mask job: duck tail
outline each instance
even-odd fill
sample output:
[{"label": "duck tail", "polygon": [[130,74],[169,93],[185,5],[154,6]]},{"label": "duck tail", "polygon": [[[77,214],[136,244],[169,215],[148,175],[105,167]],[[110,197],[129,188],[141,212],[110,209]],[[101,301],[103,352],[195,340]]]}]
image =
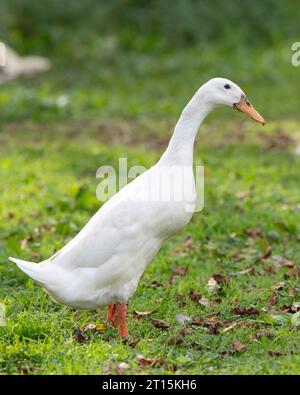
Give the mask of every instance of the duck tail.
[{"label": "duck tail", "polygon": [[9,257],[9,260],[13,262],[26,274],[31,278],[37,282],[38,284],[43,286],[45,283],[44,278],[44,274],[42,270],[43,266],[36,264],[32,262],[26,261],[19,259],[11,257]]}]

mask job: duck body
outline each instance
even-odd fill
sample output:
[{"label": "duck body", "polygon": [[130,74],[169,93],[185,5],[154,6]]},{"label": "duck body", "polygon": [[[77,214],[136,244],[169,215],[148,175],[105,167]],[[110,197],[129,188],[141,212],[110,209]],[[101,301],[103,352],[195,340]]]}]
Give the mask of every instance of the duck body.
[{"label": "duck body", "polygon": [[38,264],[14,258],[8,258],[17,264],[19,268],[46,290],[55,301],[76,309],[96,309],[101,306],[108,305],[108,319],[114,326],[118,325],[120,335],[125,337],[128,333],[126,322],[127,302],[134,293],[145,269],[158,251],[165,240],[185,227],[192,217],[196,199],[196,192],[193,168],[193,148],[198,128],[202,121],[213,108],[224,105],[237,108],[246,113],[259,122],[264,122],[263,118],[252,107],[239,87],[227,79],[216,78],[209,81],[198,90],[182,112],[169,144],[159,161],[152,167],[123,188],[105,203],[76,236],[52,257]]},{"label": "duck body", "polygon": [[[185,210],[187,205],[193,205],[195,199],[194,188],[194,180],[192,168],[189,181],[191,194],[183,199],[175,202],[163,201],[157,195],[157,201],[147,195],[153,179],[160,180],[161,167],[158,163],[122,189],[102,206],[81,231],[70,242],[51,258],[35,266],[38,271],[35,280],[39,282],[52,297],[56,301],[76,309],[96,309],[101,306],[119,303],[125,303],[132,296],[147,265],[155,255],[165,240],[183,228],[190,220],[192,213]],[[164,166],[164,176],[161,180],[160,187],[155,189],[167,197],[171,187],[176,187],[180,186],[182,174],[179,167],[168,167]]]}]

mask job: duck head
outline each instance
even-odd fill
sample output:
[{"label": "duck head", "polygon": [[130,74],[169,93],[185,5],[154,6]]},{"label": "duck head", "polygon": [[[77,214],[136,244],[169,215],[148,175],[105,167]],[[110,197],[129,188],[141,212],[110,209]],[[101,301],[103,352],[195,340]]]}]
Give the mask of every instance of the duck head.
[{"label": "duck head", "polygon": [[228,106],[236,109],[244,113],[257,122],[264,125],[265,121],[263,117],[258,113],[252,105],[247,98],[245,94],[238,85],[231,81],[227,79],[223,78],[213,78],[206,83],[203,87],[205,91],[206,100],[210,102],[214,106]]}]

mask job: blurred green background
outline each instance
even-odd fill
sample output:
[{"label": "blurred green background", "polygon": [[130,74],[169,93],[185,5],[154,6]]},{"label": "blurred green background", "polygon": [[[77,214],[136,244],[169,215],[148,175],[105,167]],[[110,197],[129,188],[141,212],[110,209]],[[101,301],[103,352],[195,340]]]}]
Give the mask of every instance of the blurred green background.
[{"label": "blurred green background", "polygon": [[[198,1],[194,0],[112,0],[108,2],[96,0],[43,0],[2,0],[0,18],[0,38],[22,54],[39,54],[49,57],[53,63],[52,71],[45,76],[1,87],[0,94],[1,120],[31,119],[45,119],[63,117],[78,119],[102,116],[125,117],[153,116],[176,117],[186,102],[198,87],[208,79],[215,76],[227,77],[240,84],[266,117],[298,116],[300,69],[291,65],[291,43],[300,40],[300,7],[294,0],[254,0],[250,3],[233,0]],[[57,106],[57,98],[61,95],[68,95],[68,105]]]}]

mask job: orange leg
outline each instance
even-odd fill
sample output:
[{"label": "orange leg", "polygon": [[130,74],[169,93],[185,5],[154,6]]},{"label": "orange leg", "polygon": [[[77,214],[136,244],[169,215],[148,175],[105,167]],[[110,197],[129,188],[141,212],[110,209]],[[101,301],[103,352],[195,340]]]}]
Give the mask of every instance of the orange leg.
[{"label": "orange leg", "polygon": [[118,325],[118,332],[119,336],[124,337],[128,336],[128,332],[126,319],[127,313],[127,305],[125,304],[116,304],[116,317]]},{"label": "orange leg", "polygon": [[110,304],[112,305],[108,305],[107,318],[107,320],[111,323],[113,327],[115,327],[117,326],[116,313],[116,305],[114,304]]}]

